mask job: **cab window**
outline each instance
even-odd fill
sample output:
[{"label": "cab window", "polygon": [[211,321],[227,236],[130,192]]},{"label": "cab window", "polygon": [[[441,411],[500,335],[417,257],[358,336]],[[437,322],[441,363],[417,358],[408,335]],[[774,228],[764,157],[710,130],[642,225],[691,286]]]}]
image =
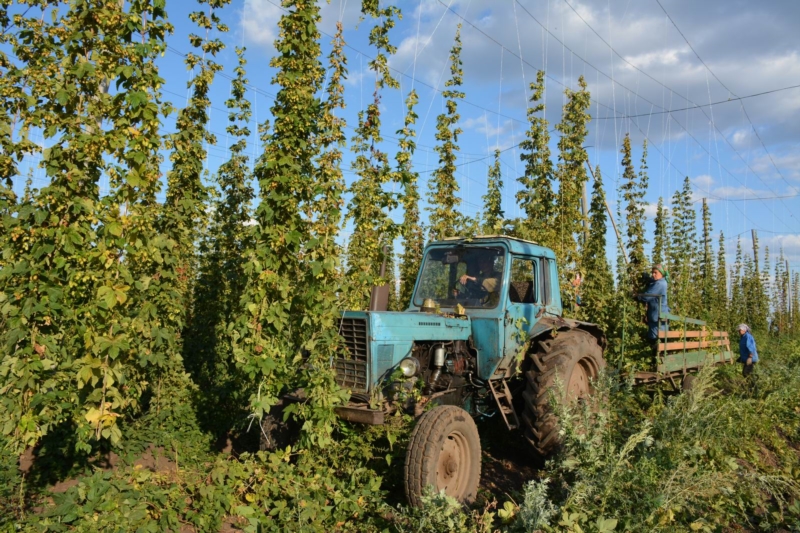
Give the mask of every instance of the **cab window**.
[{"label": "cab window", "polygon": [[431,299],[440,307],[454,307],[459,304],[466,308],[494,308],[499,304],[504,268],[505,253],[501,247],[454,246],[449,248],[439,247],[429,250],[424,259],[419,280],[413,302],[417,306],[421,306],[426,299]]},{"label": "cab window", "polygon": [[511,273],[509,288],[509,302],[516,303],[532,304],[537,302],[536,269],[536,262],[532,259],[515,257],[512,262]]},{"label": "cab window", "polygon": [[550,271],[548,267],[548,261],[542,258],[538,261],[540,268],[540,284],[542,296],[540,300],[541,304],[546,306],[552,303],[552,299],[550,287]]}]

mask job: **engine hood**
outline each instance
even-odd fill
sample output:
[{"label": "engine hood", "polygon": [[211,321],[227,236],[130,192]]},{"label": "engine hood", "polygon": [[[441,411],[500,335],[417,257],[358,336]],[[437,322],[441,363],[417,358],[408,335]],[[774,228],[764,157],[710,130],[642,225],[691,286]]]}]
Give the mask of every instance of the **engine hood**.
[{"label": "engine hood", "polygon": [[[371,389],[382,382],[403,359],[411,354],[413,344],[418,341],[440,341],[467,340],[471,334],[471,320],[467,317],[449,317],[437,314],[412,311],[400,312],[377,311],[371,312],[352,311],[343,313],[343,324],[353,321],[364,322],[366,326],[366,374],[368,379],[367,388]],[[348,336],[341,332],[347,342]],[[357,387],[351,387],[355,392]]]}]

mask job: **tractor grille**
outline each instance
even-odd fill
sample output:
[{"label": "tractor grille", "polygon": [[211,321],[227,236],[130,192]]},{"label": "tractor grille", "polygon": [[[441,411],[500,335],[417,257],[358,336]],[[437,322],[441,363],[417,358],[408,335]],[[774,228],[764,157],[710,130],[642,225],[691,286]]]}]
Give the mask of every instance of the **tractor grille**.
[{"label": "tractor grille", "polygon": [[337,358],[335,362],[336,380],[341,387],[349,389],[354,392],[367,392],[368,386],[368,357],[369,353],[368,346],[367,323],[366,319],[360,318],[342,318],[340,322],[340,333],[344,341],[344,357]]}]

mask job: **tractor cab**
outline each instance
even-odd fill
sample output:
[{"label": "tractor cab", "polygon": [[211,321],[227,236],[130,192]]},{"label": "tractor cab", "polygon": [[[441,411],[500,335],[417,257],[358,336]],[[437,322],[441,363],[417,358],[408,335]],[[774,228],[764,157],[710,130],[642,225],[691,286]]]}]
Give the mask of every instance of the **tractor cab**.
[{"label": "tractor cab", "polygon": [[408,312],[435,312],[445,314],[466,315],[471,321],[471,341],[477,353],[478,376],[484,380],[509,377],[515,372],[517,356],[526,343],[529,331],[543,316],[558,317],[562,311],[557,267],[554,252],[533,242],[504,236],[484,236],[473,238],[455,238],[432,243],[426,248],[413,297]]}]

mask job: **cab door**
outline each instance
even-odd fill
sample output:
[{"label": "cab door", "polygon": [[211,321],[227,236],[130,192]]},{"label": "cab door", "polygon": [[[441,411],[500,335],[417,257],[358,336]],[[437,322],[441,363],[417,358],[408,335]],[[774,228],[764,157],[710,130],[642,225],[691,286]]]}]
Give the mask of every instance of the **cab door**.
[{"label": "cab door", "polygon": [[495,372],[495,376],[505,375],[509,376],[513,373],[519,352],[525,348],[527,343],[527,333],[538,318],[543,303],[539,278],[541,271],[540,258],[525,256],[512,256],[509,280],[507,287],[508,293],[506,310],[504,320],[504,335],[503,358]]}]

